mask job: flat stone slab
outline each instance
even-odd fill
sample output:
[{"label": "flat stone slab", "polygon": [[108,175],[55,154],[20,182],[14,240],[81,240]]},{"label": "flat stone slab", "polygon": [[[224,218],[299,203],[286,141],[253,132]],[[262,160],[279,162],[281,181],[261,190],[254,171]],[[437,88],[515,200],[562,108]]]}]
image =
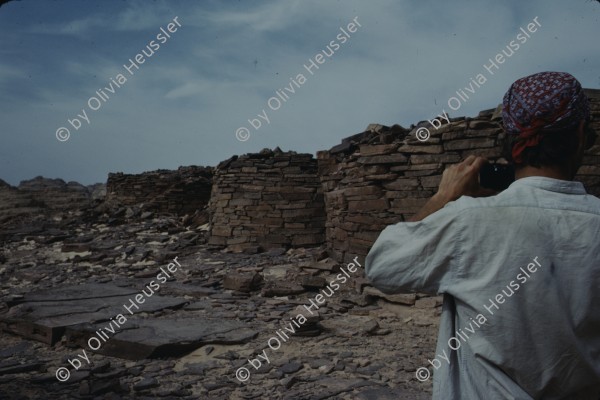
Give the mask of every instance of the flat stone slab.
[{"label": "flat stone slab", "polygon": [[327,377],[316,381],[315,383],[316,387],[312,388],[309,393],[305,388],[300,388],[296,390],[291,390],[287,392],[284,398],[286,400],[304,399],[317,400],[321,400],[340,397],[335,397],[343,393],[349,393],[361,387],[378,386],[381,385],[360,378],[352,379],[336,379]]},{"label": "flat stone slab", "polygon": [[[256,337],[259,333],[249,328],[242,322],[233,320],[218,319],[177,318],[157,319],[153,318],[143,319],[135,319],[131,318],[122,324],[121,329],[112,334],[104,328],[110,324],[102,323],[93,325],[89,324],[68,327],[66,331],[67,346],[73,345],[89,351],[97,349],[100,354],[133,360],[138,360],[146,358],[171,357],[181,356],[205,345],[212,344],[221,344],[228,345],[245,343]],[[89,339],[93,337],[102,338],[102,333],[106,334],[109,339]]]},{"label": "flat stone slab", "polygon": [[432,395],[425,393],[421,393],[401,388],[389,389],[391,388],[368,388],[365,390],[362,389],[354,395],[356,400],[395,400],[400,399],[423,400],[430,400]]},{"label": "flat stone slab", "polygon": [[372,296],[382,298],[390,302],[402,304],[411,306],[415,304],[416,300],[416,293],[400,294],[388,295],[373,287],[365,287],[363,291],[364,295]]},{"label": "flat stone slab", "polygon": [[[17,300],[6,302],[9,307],[8,312],[0,316],[0,329],[31,339],[52,345],[59,341],[68,326],[105,321],[124,311],[123,304],[130,304],[130,300],[140,293],[140,289],[124,288],[108,284],[99,284],[91,283],[74,286],[67,286],[49,290],[40,291],[28,294]],[[139,309],[135,309],[135,313],[154,312],[164,309],[181,307],[187,300],[173,297],[161,296],[155,294],[145,299],[144,303],[139,305]]]},{"label": "flat stone slab", "polygon": [[[66,344],[91,352],[133,360],[158,357],[170,357],[182,355],[208,344],[239,344],[244,343],[256,337],[259,333],[250,329],[242,322],[228,319],[164,318],[149,316],[144,317],[140,313],[150,313],[169,308],[177,308],[186,304],[188,300],[167,296],[159,296],[156,292],[149,297],[144,296],[144,302],[133,308],[131,300],[140,294],[140,289],[119,287],[109,284],[90,284],[60,287],[55,289],[35,292],[7,302],[9,310],[0,317],[0,328],[26,338],[36,340],[52,345],[66,335]],[[132,313],[126,311],[124,305],[128,306]]]},{"label": "flat stone slab", "polygon": [[331,318],[321,321],[321,323],[325,329],[334,332],[336,336],[345,337],[351,337],[357,335],[362,335],[371,334],[377,330],[379,326],[376,320],[370,317],[364,316],[359,316],[346,314],[346,315],[336,318]]}]

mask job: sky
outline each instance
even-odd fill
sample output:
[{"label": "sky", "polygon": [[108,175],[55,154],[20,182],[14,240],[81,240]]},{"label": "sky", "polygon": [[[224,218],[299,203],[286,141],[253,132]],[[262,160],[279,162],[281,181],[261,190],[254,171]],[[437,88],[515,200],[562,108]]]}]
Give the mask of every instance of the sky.
[{"label": "sky", "polygon": [[[191,165],[215,165],[231,156],[276,148],[314,154],[340,143],[343,138],[364,131],[370,123],[408,126],[446,112],[452,117],[477,115],[479,111],[496,107],[513,80],[541,71],[566,71],[577,77],[585,88],[600,88],[600,3],[591,0],[425,1],[403,0],[288,0],[284,1],[182,0],[21,0],[0,6],[0,178],[13,185],[40,175],[88,184],[106,181],[109,172],[133,173]],[[489,60],[504,50],[508,55],[494,67]]]}]

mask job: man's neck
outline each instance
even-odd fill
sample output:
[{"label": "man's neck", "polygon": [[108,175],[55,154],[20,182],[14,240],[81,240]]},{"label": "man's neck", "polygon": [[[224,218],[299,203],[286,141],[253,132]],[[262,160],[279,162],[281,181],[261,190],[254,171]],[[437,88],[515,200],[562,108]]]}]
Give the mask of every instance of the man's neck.
[{"label": "man's neck", "polygon": [[538,176],[570,181],[574,178],[563,170],[559,168],[544,167],[538,168],[530,166],[523,166],[525,167],[518,168],[515,172],[515,179],[521,179],[527,177]]}]

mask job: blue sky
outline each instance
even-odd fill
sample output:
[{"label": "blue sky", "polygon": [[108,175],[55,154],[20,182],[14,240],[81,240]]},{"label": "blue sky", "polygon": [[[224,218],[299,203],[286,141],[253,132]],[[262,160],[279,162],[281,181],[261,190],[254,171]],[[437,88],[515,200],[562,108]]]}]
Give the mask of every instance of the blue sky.
[{"label": "blue sky", "polygon": [[[214,165],[231,156],[273,147],[311,153],[337,145],[342,138],[362,131],[371,123],[411,125],[446,110],[452,116],[475,116],[480,110],[495,107],[513,80],[538,71],[553,70],[572,72],[585,87],[600,88],[600,54],[598,50],[600,3],[585,0],[479,1],[340,0],[238,1],[95,0],[81,1],[21,0],[3,5],[0,10],[0,178],[12,184],[40,175],[88,184],[105,181],[109,172],[137,173],[161,168],[174,169],[182,165]],[[487,81],[456,111],[450,110],[446,101],[484,70],[483,65],[508,45],[537,15],[541,27],[492,75],[486,73]],[[89,109],[88,99],[104,88],[150,43],[177,16],[181,26],[133,75],[124,74],[128,81],[114,90],[96,111]],[[324,49],[355,17],[361,26],[311,75],[302,67]],[[269,109],[268,101],[280,88],[289,97],[278,110]],[[269,120],[256,131],[248,122],[265,109]],[[84,110],[90,121],[76,130],[68,122]],[[307,80],[291,93],[282,89],[302,72]],[[55,136],[60,126],[70,129],[70,139],[61,143]],[[237,141],[235,133],[239,127],[249,128],[249,140]]]}]

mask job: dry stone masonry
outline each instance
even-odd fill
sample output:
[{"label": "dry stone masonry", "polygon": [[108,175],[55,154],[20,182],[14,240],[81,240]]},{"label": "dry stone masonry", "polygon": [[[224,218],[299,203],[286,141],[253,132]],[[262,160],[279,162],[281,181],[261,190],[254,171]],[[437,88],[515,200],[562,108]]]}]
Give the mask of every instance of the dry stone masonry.
[{"label": "dry stone masonry", "polygon": [[174,170],[160,170],[136,174],[110,173],[107,182],[107,201],[124,206],[143,204],[145,209],[161,213],[167,213],[179,215],[192,214],[198,210],[202,210],[208,203],[210,196],[213,170],[209,167],[187,166]]},{"label": "dry stone masonry", "polygon": [[236,251],[248,251],[281,247],[308,247],[323,244],[325,236],[325,210],[320,181],[317,174],[317,163],[311,154],[298,154],[294,152],[283,152],[278,148],[274,150],[264,150],[257,154],[248,154],[239,157],[235,156],[221,163],[216,169],[209,208],[211,215],[211,236],[208,244],[228,247]]}]

